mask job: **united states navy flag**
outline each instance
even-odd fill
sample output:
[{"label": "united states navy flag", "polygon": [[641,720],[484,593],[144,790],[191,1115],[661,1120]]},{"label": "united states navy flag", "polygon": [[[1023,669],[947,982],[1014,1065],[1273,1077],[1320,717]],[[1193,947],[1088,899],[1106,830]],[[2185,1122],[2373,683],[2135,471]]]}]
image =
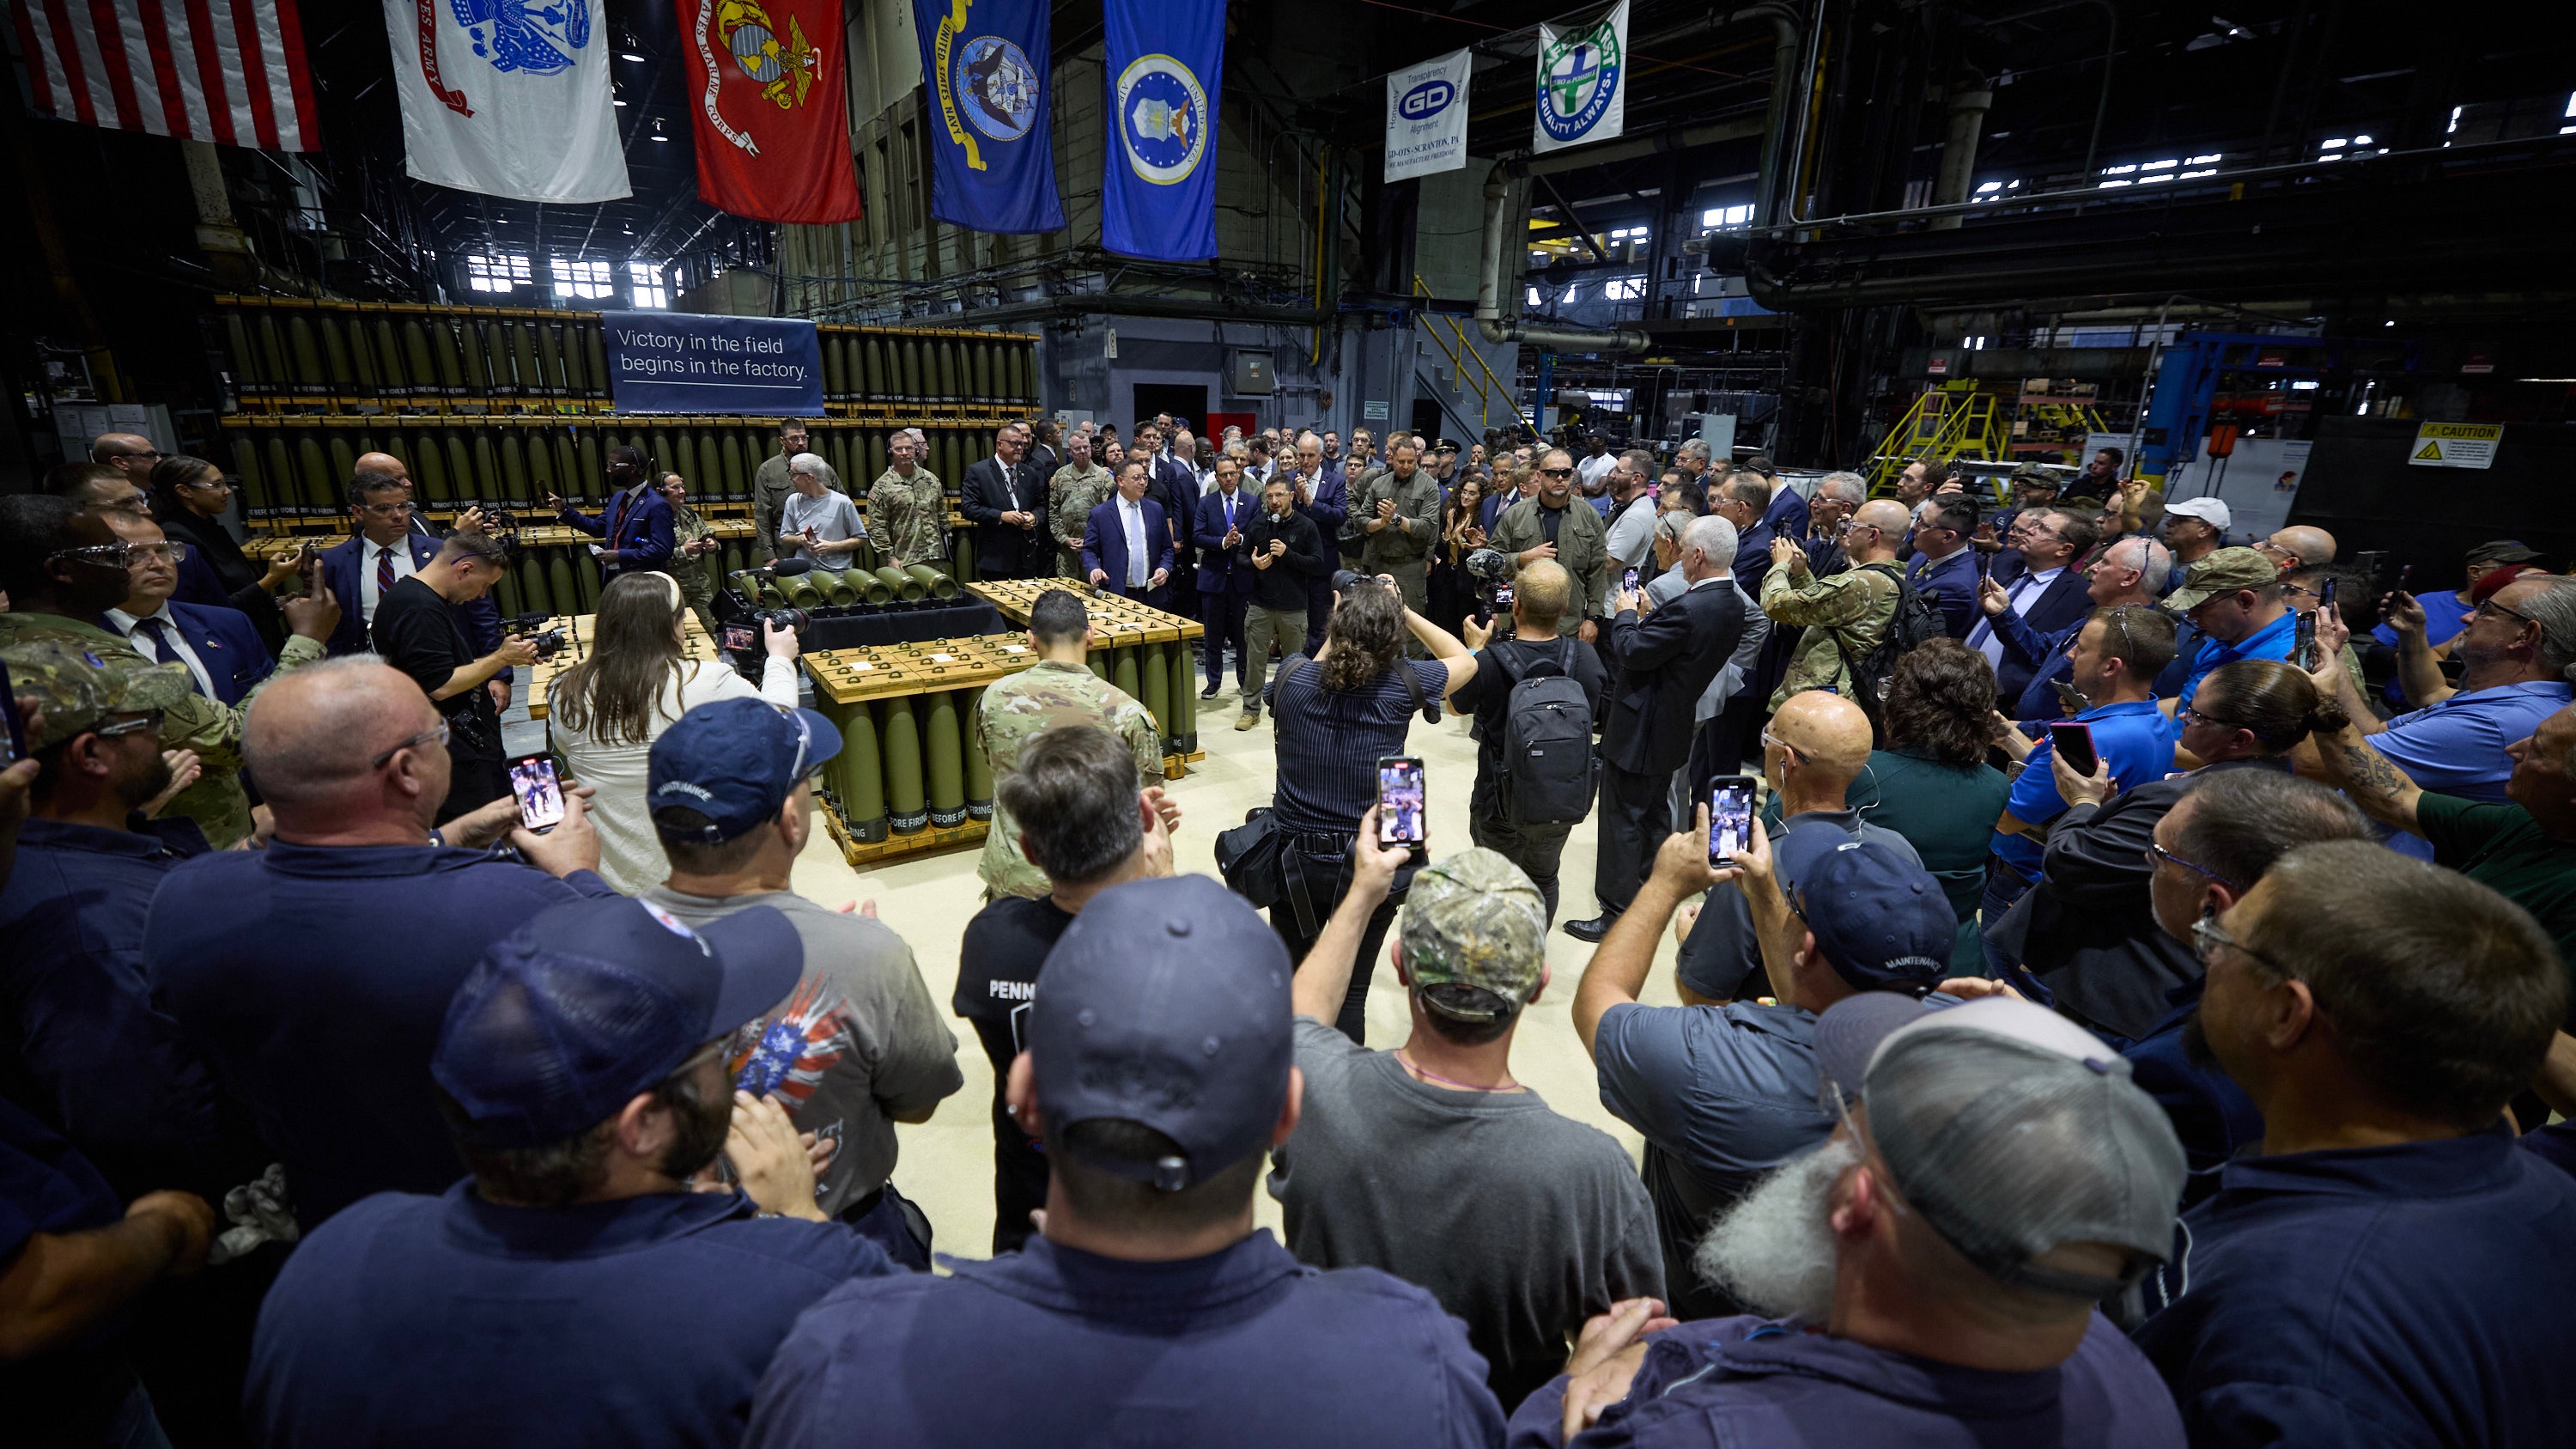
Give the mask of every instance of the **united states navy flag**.
[{"label": "united states navy flag", "polygon": [[1214,221],[1218,105],[1226,6],[1199,0],[1106,0],[1108,114],[1101,243],[1110,252],[1158,260],[1200,260],[1217,255]]},{"label": "united states navy flag", "polygon": [[932,216],[941,221],[987,233],[1040,233],[1066,227],[1053,167],[1049,110],[1050,18],[1048,0],[913,0],[927,95],[935,114],[930,129],[933,159]]}]

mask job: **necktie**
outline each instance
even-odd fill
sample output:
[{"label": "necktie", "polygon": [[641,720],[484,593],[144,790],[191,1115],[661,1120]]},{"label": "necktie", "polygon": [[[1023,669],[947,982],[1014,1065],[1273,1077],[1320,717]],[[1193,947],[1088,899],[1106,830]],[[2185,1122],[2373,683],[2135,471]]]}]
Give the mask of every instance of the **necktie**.
[{"label": "necktie", "polygon": [[379,600],[383,598],[395,584],[396,580],[394,560],[390,548],[380,546],[377,555],[376,581]]},{"label": "necktie", "polygon": [[1124,510],[1130,563],[1128,583],[1131,588],[1143,588],[1147,582],[1146,561],[1144,549],[1145,533],[1140,508],[1130,503]]},{"label": "necktie", "polygon": [[[136,620],[132,633],[146,636],[149,641],[151,652],[158,662],[185,665],[166,624],[156,616]],[[204,691],[197,685],[193,670],[187,670],[186,674],[192,694],[203,695]]]}]

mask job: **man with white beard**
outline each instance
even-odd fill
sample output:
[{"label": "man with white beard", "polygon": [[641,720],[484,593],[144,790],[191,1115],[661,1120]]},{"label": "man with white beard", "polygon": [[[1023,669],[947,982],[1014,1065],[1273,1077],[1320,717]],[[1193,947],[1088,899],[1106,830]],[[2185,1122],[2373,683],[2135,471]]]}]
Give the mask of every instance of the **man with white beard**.
[{"label": "man with white beard", "polygon": [[1565,1376],[1533,1395],[1513,1417],[1508,1445],[1640,1446],[1902,1445],[1924,1449],[2181,1449],[2180,1416],[2146,1358],[2095,1309],[2170,1254],[2185,1160],[2162,1111],[2128,1080],[2126,1065],[2089,1033],[2029,1002],[1995,997],[1937,1012],[1880,994],[1854,998],[1827,1012],[1817,1027],[1820,1091],[1842,1096],[1841,1122],[1825,1147],[1779,1169],[1710,1231],[1699,1265],[1764,1314],[1672,1325],[1649,1303],[1625,1303],[1587,1323]]}]

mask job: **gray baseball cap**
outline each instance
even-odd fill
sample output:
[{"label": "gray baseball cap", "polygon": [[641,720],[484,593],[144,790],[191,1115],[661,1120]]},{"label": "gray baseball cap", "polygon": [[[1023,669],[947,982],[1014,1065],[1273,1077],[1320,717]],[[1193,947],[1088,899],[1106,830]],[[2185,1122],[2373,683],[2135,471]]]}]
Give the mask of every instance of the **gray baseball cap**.
[{"label": "gray baseball cap", "polygon": [[1049,1121],[1060,1128],[1100,1118],[1131,1121],[1172,1139],[1180,1154],[1152,1163],[1097,1159],[1090,1165],[1176,1192],[1269,1145],[1269,1135],[1285,1105],[1292,1056],[1290,962],[1280,939],[1243,898],[1206,876],[1131,881],[1094,895],[1049,953],[1033,995],[1027,1034],[1038,1099]]},{"label": "gray baseball cap", "polygon": [[[1949,1244],[1987,1275],[2011,1286],[2088,1300],[2108,1297],[2169,1256],[2185,1167],[2184,1153],[2162,1109],[2132,1082],[2129,1064],[2085,1030],[2030,1001],[1993,997],[1930,1013],[1889,1033],[1872,1054],[1863,1082],[1868,1134],[1902,1195]],[[2072,1243],[2105,1244],[2130,1254],[2130,1270],[2116,1277],[2082,1273],[2037,1262],[2054,1248]]]}]

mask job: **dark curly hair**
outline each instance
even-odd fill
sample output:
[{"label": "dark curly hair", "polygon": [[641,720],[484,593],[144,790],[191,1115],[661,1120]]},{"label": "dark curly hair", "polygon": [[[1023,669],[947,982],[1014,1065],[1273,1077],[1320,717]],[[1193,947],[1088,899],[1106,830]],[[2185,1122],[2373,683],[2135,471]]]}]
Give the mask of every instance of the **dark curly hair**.
[{"label": "dark curly hair", "polygon": [[1991,721],[1997,698],[1996,674],[1983,656],[1955,639],[1934,638],[1900,657],[1892,673],[1884,706],[1888,747],[1926,755],[1945,765],[1966,766],[1982,762],[1993,738]]}]

